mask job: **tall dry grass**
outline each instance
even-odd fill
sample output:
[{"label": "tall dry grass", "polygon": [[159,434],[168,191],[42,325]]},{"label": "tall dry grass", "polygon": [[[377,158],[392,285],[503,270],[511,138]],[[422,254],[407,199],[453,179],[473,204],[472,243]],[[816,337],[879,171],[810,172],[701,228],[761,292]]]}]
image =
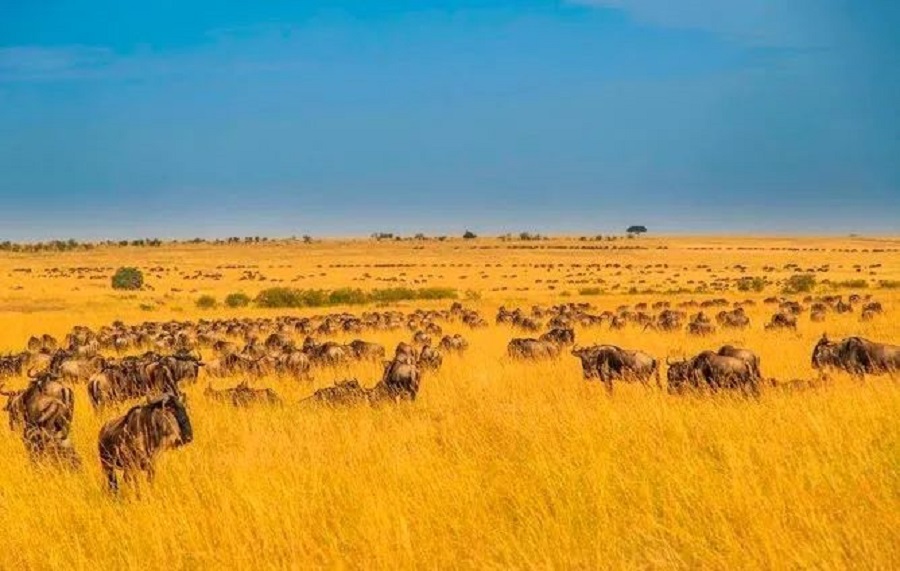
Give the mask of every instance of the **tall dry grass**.
[{"label": "tall dry grass", "polygon": [[[288,403],[284,408],[237,410],[203,399],[205,380],[187,389],[196,439],[191,445],[162,457],[156,482],[112,499],[104,490],[95,450],[98,427],[121,410],[95,415],[78,386],[73,440],[86,465],[75,474],[30,464],[18,436],[0,429],[0,568],[434,568],[900,568],[900,383],[881,377],[858,383],[843,377],[812,390],[767,389],[758,401],[730,396],[673,398],[655,389],[622,385],[610,397],[601,386],[582,382],[578,362],[570,356],[542,364],[516,363],[505,357],[505,344],[516,332],[501,326],[472,332],[453,325],[473,346],[464,357],[448,356],[442,370],[425,378],[419,400],[403,406],[336,410],[300,407],[296,401],[338,378],[354,376],[371,385],[379,373],[376,363],[318,371],[312,383],[272,377],[254,383],[275,388]],[[201,313],[188,302],[201,292],[223,292],[248,287],[229,274],[220,282],[186,286],[173,277],[158,280],[156,291],[126,297],[70,279],[24,279],[27,289],[6,294],[0,342],[5,349],[19,348],[30,333],[61,333],[74,324],[236,314],[227,309]],[[772,308],[752,309],[753,329],[700,339],[637,330],[579,329],[580,343],[605,341],[644,349],[662,358],[731,342],[754,348],[762,355],[764,374],[782,379],[811,377],[808,352],[824,327],[835,336],[857,333],[879,340],[897,340],[895,293],[872,291],[887,304],[888,317],[861,324],[857,315],[834,317],[821,326],[802,319],[799,333],[763,333],[761,324]],[[134,254],[112,251],[90,254],[85,263],[106,264],[104,257],[157,256],[155,262],[209,268],[250,255],[242,248],[219,250],[215,258],[189,250]],[[490,318],[498,303],[560,302],[551,291],[490,292],[509,266],[486,280],[486,298],[477,304]],[[665,262],[726,264],[715,254],[671,250],[639,254]],[[330,288],[329,279],[347,284],[373,268],[332,269],[307,282]],[[601,308],[673,296],[611,296],[588,298]],[[59,263],[72,259],[62,256],[44,260],[25,258],[0,260],[0,268]],[[447,250],[446,264],[474,263],[480,253]],[[362,335],[390,347],[408,335],[406,331]],[[291,272],[314,274],[319,261],[303,261],[297,253]],[[397,249],[368,252],[372,262],[406,258]],[[155,296],[168,302],[152,313],[137,309],[137,302]],[[898,271],[895,254],[880,256],[884,274]],[[464,282],[445,278],[441,285],[468,287]],[[233,385],[238,379],[213,380],[216,387]],[[278,315],[248,308],[241,315]],[[678,280],[699,279],[699,270]],[[609,281],[630,279],[606,274]],[[340,247],[330,257],[340,262]]]}]

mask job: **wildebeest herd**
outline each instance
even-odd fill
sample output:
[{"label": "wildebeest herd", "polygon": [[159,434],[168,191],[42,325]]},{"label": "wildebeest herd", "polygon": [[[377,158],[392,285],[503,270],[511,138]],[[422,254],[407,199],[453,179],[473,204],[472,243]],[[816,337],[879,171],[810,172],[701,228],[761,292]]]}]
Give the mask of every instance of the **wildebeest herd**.
[{"label": "wildebeest herd", "polygon": [[[210,400],[240,407],[256,404],[283,405],[283,400],[272,388],[252,388],[247,378],[260,378],[271,373],[308,381],[316,369],[356,361],[382,362],[381,378],[370,387],[351,377],[314,392],[300,402],[332,406],[366,404],[374,406],[416,400],[424,376],[442,366],[444,355],[464,353],[470,345],[461,333],[444,334],[444,325],[456,324],[475,329],[488,326],[480,313],[455,302],[448,310],[381,311],[314,316],[155,322],[128,325],[118,321],[97,330],[77,325],[60,343],[50,335],[30,337],[23,352],[0,357],[0,379],[28,373],[28,387],[17,391],[0,390],[6,401],[10,430],[20,433],[28,453],[35,461],[50,459],[76,468],[82,463],[71,443],[75,396],[72,383],[85,383],[89,402],[98,415],[111,405],[137,401],[128,411],[104,424],[97,439],[100,463],[111,490],[118,490],[118,470],[130,481],[140,471],[153,478],[155,458],[163,451],[188,444],[195,438],[183,386],[204,377],[242,376],[246,379],[230,389],[217,390],[208,385],[203,395]],[[528,331],[543,332],[535,338],[513,338],[506,347],[509,358],[527,361],[557,358],[566,350],[579,359],[585,380],[598,379],[611,393],[615,382],[633,381],[662,388],[662,363],[647,352],[610,345],[577,346],[574,326],[588,327],[606,324],[612,331],[630,324],[662,331],[684,330],[702,335],[717,327],[702,310],[724,306],[724,299],[672,308],[665,302],[620,307],[617,311],[596,313],[590,304],[571,303],[525,310],[500,308],[495,322]],[[731,390],[758,396],[764,380],[759,356],[750,349],[727,345],[678,360],[666,359],[666,388],[669,394]],[[812,350],[811,366],[824,374],[829,369],[844,370],[855,377],[900,372],[900,347],[854,337],[833,341],[823,336]],[[398,344],[389,360],[383,346],[359,338],[347,343],[318,339],[334,335],[408,329],[411,341]],[[794,317],[804,309],[798,302],[775,300],[779,307],[766,329],[797,326]],[[742,307],[753,304],[750,300],[720,311],[714,320],[722,328],[743,328],[750,325]],[[839,299],[807,299],[816,312],[852,305]],[[858,298],[869,312],[883,312],[879,303]],[[701,311],[690,317],[686,310],[697,305]],[[200,352],[213,356],[206,361]]]}]

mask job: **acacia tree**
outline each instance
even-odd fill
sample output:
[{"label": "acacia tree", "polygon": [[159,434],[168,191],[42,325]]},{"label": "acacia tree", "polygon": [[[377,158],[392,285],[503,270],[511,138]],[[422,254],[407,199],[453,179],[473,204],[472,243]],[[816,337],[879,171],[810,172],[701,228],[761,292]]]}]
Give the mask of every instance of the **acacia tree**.
[{"label": "acacia tree", "polygon": [[643,234],[648,231],[646,226],[641,225],[633,225],[628,227],[626,231],[631,236]]}]

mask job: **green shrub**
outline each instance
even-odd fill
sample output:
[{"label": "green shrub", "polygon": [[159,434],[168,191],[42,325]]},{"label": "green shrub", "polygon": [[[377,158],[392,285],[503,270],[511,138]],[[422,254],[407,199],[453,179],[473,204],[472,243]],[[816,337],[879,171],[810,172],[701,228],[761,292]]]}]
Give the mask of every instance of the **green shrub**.
[{"label": "green shrub", "polygon": [[369,295],[370,299],[377,302],[386,303],[412,300],[416,299],[416,291],[410,288],[400,287],[392,288],[373,290]]},{"label": "green shrub", "polygon": [[216,298],[210,295],[205,294],[199,297],[196,302],[196,307],[200,309],[210,309],[215,308],[218,304]]},{"label": "green shrub", "polygon": [[296,289],[284,287],[273,287],[261,291],[254,300],[257,306],[265,308],[293,308],[302,307],[301,291]]},{"label": "green shrub", "polygon": [[455,289],[451,288],[432,287],[428,288],[423,288],[418,290],[416,298],[423,300],[434,300],[457,299],[458,295]]},{"label": "green shrub", "polygon": [[142,288],[143,284],[143,274],[139,269],[132,267],[122,267],[117,270],[113,276],[111,281],[113,289],[122,290],[138,290]]},{"label": "green shrub", "polygon": [[900,280],[880,280],[879,283],[879,287],[883,289],[900,289]]},{"label": "green shrub", "polygon": [[276,287],[262,290],[254,300],[258,307],[267,308],[285,308],[318,307],[338,305],[354,305],[370,303],[389,303],[419,299],[428,300],[458,299],[458,294],[455,289],[434,287],[430,288],[414,289],[402,287],[374,290],[368,293],[358,289],[344,288],[330,291],[322,290],[304,290],[282,287]]},{"label": "green shrub", "polygon": [[367,302],[367,297],[363,291],[359,289],[346,288],[342,288],[332,291],[328,296],[328,301],[329,305],[352,305],[363,304]]},{"label": "green shrub", "polygon": [[816,287],[816,277],[811,274],[798,274],[790,277],[785,283],[782,290],[785,294],[809,293]]},{"label": "green shrub", "polygon": [[840,281],[831,283],[831,287],[836,289],[840,288],[853,289],[864,289],[868,288],[869,284],[866,279],[849,279],[851,280]]},{"label": "green shrub", "polygon": [[744,292],[748,291],[761,292],[765,289],[766,285],[765,279],[761,277],[741,277],[737,283],[737,289]]},{"label": "green shrub", "polygon": [[597,287],[585,287],[578,290],[579,295],[586,296],[593,296],[600,295],[603,293],[601,288]]},{"label": "green shrub", "polygon": [[237,292],[239,293],[232,293],[227,296],[224,301],[225,305],[230,308],[240,308],[248,306],[251,302],[251,298],[245,293]]}]

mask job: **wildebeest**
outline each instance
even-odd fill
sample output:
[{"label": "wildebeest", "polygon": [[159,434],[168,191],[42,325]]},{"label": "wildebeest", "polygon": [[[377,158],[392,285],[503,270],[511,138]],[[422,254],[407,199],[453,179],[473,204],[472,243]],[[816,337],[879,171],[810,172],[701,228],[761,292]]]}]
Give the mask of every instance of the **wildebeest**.
[{"label": "wildebeest", "polygon": [[30,374],[31,380],[26,390],[11,392],[0,391],[8,399],[5,408],[9,416],[9,425],[12,430],[22,429],[22,434],[26,447],[34,459],[50,454],[76,465],[80,464],[78,457],[71,445],[69,435],[74,413],[74,395],[71,389],[61,384],[56,375],[50,371],[45,371],[34,375]]},{"label": "wildebeest", "polygon": [[443,357],[439,350],[434,348],[429,345],[424,345],[419,352],[418,365],[424,370],[438,370],[442,365],[443,361]]},{"label": "wildebeest", "polygon": [[758,394],[761,379],[752,362],[741,358],[732,356],[720,355],[712,351],[704,351],[693,358],[674,362],[667,361],[669,368],[667,373],[668,391],[673,394],[683,392],[685,388],[702,389],[707,388],[715,392],[722,388],[737,389],[754,394]]},{"label": "wildebeest", "polygon": [[352,405],[365,403],[370,401],[371,395],[369,390],[364,387],[355,379],[351,379],[337,382],[332,386],[319,389],[312,395],[303,400],[323,404],[336,406],[343,405]]},{"label": "wildebeest", "polygon": [[350,349],[354,357],[358,360],[383,360],[385,356],[385,349],[382,345],[358,339],[352,341],[347,345]]},{"label": "wildebeest", "polygon": [[213,400],[229,403],[236,407],[245,407],[253,404],[282,405],[282,400],[274,390],[270,388],[258,389],[251,388],[246,379],[234,387],[221,390],[217,390],[208,385],[204,392],[204,396]]},{"label": "wildebeest", "polygon": [[529,338],[517,338],[511,340],[508,344],[507,350],[509,357],[520,359],[534,359],[532,360],[555,358],[560,354],[561,349],[560,345],[548,340],[541,340]]},{"label": "wildebeest", "polygon": [[852,375],[862,378],[866,374],[888,374],[892,376],[900,370],[900,346],[878,343],[859,337],[851,337],[835,342],[830,341],[824,333],[813,349],[811,361],[813,368],[823,371],[830,368],[846,371]]},{"label": "wildebeest", "polygon": [[780,312],[773,315],[769,323],[764,326],[765,330],[790,329],[796,330],[797,326],[797,319],[795,315],[790,313]]},{"label": "wildebeest", "polygon": [[159,454],[165,450],[189,444],[193,439],[192,425],[184,403],[178,394],[165,393],[144,404],[135,406],[122,416],[106,423],[101,429],[98,439],[98,448],[102,470],[112,491],[118,491],[117,470],[123,471],[126,482],[134,480],[137,471],[143,471],[151,481],[155,474],[154,463]]},{"label": "wildebeest", "polygon": [[725,328],[731,328],[742,329],[748,327],[750,324],[750,320],[746,315],[742,307],[739,307],[731,311],[722,311],[717,314],[716,319],[721,326]]},{"label": "wildebeest", "polygon": [[657,360],[648,354],[641,351],[624,349],[611,345],[598,345],[584,348],[573,348],[572,354],[580,359],[585,379],[597,378],[606,385],[608,390],[612,391],[613,380],[638,381],[646,386],[655,375],[657,386],[661,388],[659,368]]},{"label": "wildebeest", "polygon": [[461,353],[468,349],[468,342],[459,334],[455,334],[452,336],[446,335],[440,340],[439,347],[446,352],[456,352]]},{"label": "wildebeest", "polygon": [[384,372],[381,381],[375,390],[380,393],[393,400],[415,400],[419,390],[421,377],[418,365],[419,360],[414,348],[405,343],[400,343],[396,349],[393,360],[385,364]]},{"label": "wildebeest", "polygon": [[180,382],[196,380],[199,369],[204,365],[199,357],[186,353],[178,353],[168,356],[159,356],[152,352],[139,357],[128,357],[116,362],[108,362],[102,371],[92,376],[88,383],[88,395],[95,410],[107,402],[120,402],[136,398],[160,394],[164,392],[177,393]]},{"label": "wildebeest", "polygon": [[762,379],[762,375],[760,365],[760,358],[756,353],[748,349],[740,348],[729,345],[724,345],[718,350],[717,354],[723,356],[734,357],[747,362],[758,379]]},{"label": "wildebeest", "polygon": [[557,327],[543,334],[539,338],[540,341],[549,341],[559,346],[573,345],[575,342],[575,333],[573,329],[569,328]]}]

